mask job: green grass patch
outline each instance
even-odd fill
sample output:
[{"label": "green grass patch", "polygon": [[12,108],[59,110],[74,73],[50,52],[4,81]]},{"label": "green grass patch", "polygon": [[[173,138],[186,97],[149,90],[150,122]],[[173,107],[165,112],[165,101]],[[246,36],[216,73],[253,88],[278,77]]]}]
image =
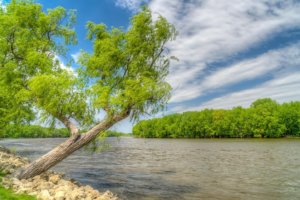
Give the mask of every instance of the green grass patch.
[{"label": "green grass patch", "polygon": [[4,188],[0,186],[0,199],[3,200],[36,200],[36,198],[32,196],[26,195],[22,195],[16,194],[12,191]]},{"label": "green grass patch", "polygon": [[5,189],[1,184],[1,177],[4,177],[5,175],[4,173],[0,171],[0,200],[36,200],[36,198],[32,196],[23,194],[15,194],[12,190],[8,189]]},{"label": "green grass patch", "polygon": [[0,184],[1,182],[1,177],[4,177],[6,174],[1,171],[0,172]]}]

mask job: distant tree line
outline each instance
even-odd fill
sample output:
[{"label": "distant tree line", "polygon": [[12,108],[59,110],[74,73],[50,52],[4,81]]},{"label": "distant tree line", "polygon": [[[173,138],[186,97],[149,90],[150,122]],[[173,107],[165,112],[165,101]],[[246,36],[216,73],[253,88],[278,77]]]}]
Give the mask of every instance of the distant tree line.
[{"label": "distant tree line", "polygon": [[[4,128],[0,129],[0,138],[65,138],[70,136],[70,134],[67,128],[54,128],[44,127],[36,125],[20,125],[10,124],[12,125],[8,125]],[[110,130],[109,130],[100,135],[102,136],[100,137],[115,137],[128,136],[132,136],[132,134],[119,132]],[[86,131],[86,130],[82,130],[81,133],[87,132]]]},{"label": "distant tree line", "polygon": [[133,131],[133,135],[137,137],[154,138],[251,138],[255,137],[266,138],[275,138],[291,136],[296,137],[300,137],[300,102],[292,102],[280,104],[269,98],[259,99],[252,103],[249,108],[236,107],[230,110],[220,109],[207,109],[197,112],[187,112],[180,114],[174,114],[159,118],[141,121],[134,126]]},{"label": "distant tree line", "polygon": [[0,138],[52,138],[69,137],[70,134],[67,128],[49,128],[36,125],[21,125],[17,126],[12,124],[13,125],[9,125],[2,129],[0,129]]},{"label": "distant tree line", "polygon": [[109,130],[105,132],[104,137],[115,137],[128,136],[132,136],[132,134],[115,131]]}]

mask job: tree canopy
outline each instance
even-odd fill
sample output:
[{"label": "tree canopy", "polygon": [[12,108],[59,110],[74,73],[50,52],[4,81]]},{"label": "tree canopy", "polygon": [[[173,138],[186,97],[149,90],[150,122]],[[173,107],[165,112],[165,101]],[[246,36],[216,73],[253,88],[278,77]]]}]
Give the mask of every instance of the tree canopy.
[{"label": "tree canopy", "polygon": [[60,67],[57,55],[66,53],[66,45],[76,44],[76,36],[73,26],[75,19],[74,11],[67,11],[61,7],[50,9],[46,13],[42,11],[42,6],[31,1],[18,1],[14,0],[0,11],[0,76],[1,119],[2,125],[14,122],[26,123],[33,120],[35,111],[41,111],[44,117],[51,117],[54,121],[59,120],[68,127],[71,120],[81,125],[92,126],[95,122],[94,113],[105,110],[108,116],[123,112],[130,112],[132,117],[136,118],[141,114],[154,113],[162,109],[169,98],[171,87],[164,79],[167,75],[170,59],[167,55],[165,43],[176,38],[176,29],[161,16],[154,22],[150,9],[146,8],[131,19],[131,27],[128,31],[116,28],[109,29],[103,24],[87,23],[87,38],[93,42],[94,50],[91,55],[83,51],[78,62],[83,66],[77,71],[73,73]]},{"label": "tree canopy", "polygon": [[176,33],[175,28],[162,17],[154,22],[150,10],[146,8],[142,12],[131,19],[131,27],[129,31],[125,31],[117,28],[108,29],[104,24],[95,24],[92,22],[87,22],[88,38],[94,42],[94,50],[92,54],[82,53],[79,61],[82,66],[80,74],[88,87],[87,89],[93,108],[105,110],[109,115],[127,110],[132,111],[132,117],[137,118],[140,114],[151,113],[155,113],[163,108],[169,98],[171,87],[165,80],[168,70],[170,59],[167,55],[165,44],[170,40],[175,39]]},{"label": "tree canopy", "polygon": [[[73,11],[67,12],[64,8],[60,7],[53,9],[49,9],[46,14],[42,9],[42,6],[31,1],[21,1],[13,0],[4,8],[0,7],[0,101],[0,128],[9,123],[27,123],[34,119],[34,110],[35,102],[28,99],[23,98],[23,94],[24,90],[30,90],[30,84],[36,76],[47,75],[57,76],[62,71],[56,58],[57,55],[62,55],[66,53],[66,45],[76,44],[76,35],[72,27],[75,20],[75,16]],[[60,43],[55,39],[60,37]]]},{"label": "tree canopy", "polygon": [[[161,16],[154,17],[149,9],[145,7],[141,12],[132,17],[129,29],[108,28],[103,24],[96,24],[92,22],[87,22],[87,38],[93,42],[93,53],[82,52],[79,61],[81,68],[77,71],[68,70],[61,68],[57,56],[67,53],[67,45],[76,45],[76,35],[73,27],[75,20],[75,12],[66,10],[60,7],[43,12],[42,6],[29,0],[12,0],[5,9],[0,7],[0,128],[8,124],[27,124],[37,116],[46,119],[52,119],[52,124],[59,120],[70,132],[70,138],[54,149],[31,164],[20,174],[19,178],[30,178],[47,170],[80,148],[88,144],[98,136],[119,121],[129,117],[136,119],[143,114],[153,114],[164,108],[170,96],[171,86],[165,81],[171,57],[168,55],[167,42],[175,39],[176,33],[174,26]],[[106,113],[106,117],[98,122],[95,116],[100,111]],[[84,127],[87,131],[84,135],[80,133],[79,127]]]},{"label": "tree canopy", "polygon": [[70,132],[65,128],[49,128],[36,125],[20,125],[10,124],[5,127],[6,128],[0,129],[0,139],[3,138],[65,138],[70,136]]}]

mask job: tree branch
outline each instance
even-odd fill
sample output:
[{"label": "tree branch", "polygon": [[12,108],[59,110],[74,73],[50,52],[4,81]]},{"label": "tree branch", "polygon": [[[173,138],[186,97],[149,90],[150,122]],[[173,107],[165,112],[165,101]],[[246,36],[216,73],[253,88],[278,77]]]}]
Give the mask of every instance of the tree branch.
[{"label": "tree branch", "polygon": [[116,123],[124,119],[130,115],[131,109],[132,108],[129,108],[124,111],[120,113],[106,119],[105,119],[101,122],[95,126],[86,133],[82,135],[82,139],[86,141],[86,140],[91,141],[97,137],[99,133],[100,133],[105,130],[106,130]]},{"label": "tree branch", "polygon": [[71,136],[78,136],[79,134],[79,130],[76,125],[72,122],[71,121],[70,119],[64,116],[60,115],[61,116],[56,116],[56,118],[62,122],[69,130],[71,134]]},{"label": "tree branch", "polygon": [[14,46],[15,44],[15,34],[16,30],[15,29],[9,37],[7,41],[8,41],[9,44],[10,42],[10,50],[14,58],[19,61],[24,59],[23,58],[23,57],[20,56],[16,54]]},{"label": "tree branch", "polygon": [[151,56],[153,57],[153,59],[150,65],[150,68],[154,68],[153,67],[155,63],[164,51],[165,48],[164,47],[167,41],[164,41],[160,49],[158,54],[155,56],[156,55]]}]

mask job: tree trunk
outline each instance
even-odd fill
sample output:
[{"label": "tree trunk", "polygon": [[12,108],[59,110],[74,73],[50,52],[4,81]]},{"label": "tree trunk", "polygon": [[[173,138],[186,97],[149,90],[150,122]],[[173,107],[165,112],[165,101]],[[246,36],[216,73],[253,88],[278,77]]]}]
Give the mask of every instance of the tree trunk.
[{"label": "tree trunk", "polygon": [[61,144],[56,147],[52,150],[27,166],[19,172],[20,173],[16,176],[20,179],[26,179],[31,178],[42,173],[46,171],[60,162],[66,158],[74,152],[79,149],[86,145],[96,138],[99,133],[104,131],[111,127],[112,125],[128,116],[128,113],[122,115],[118,115],[97,125],[86,133],[81,135],[74,135]]}]

